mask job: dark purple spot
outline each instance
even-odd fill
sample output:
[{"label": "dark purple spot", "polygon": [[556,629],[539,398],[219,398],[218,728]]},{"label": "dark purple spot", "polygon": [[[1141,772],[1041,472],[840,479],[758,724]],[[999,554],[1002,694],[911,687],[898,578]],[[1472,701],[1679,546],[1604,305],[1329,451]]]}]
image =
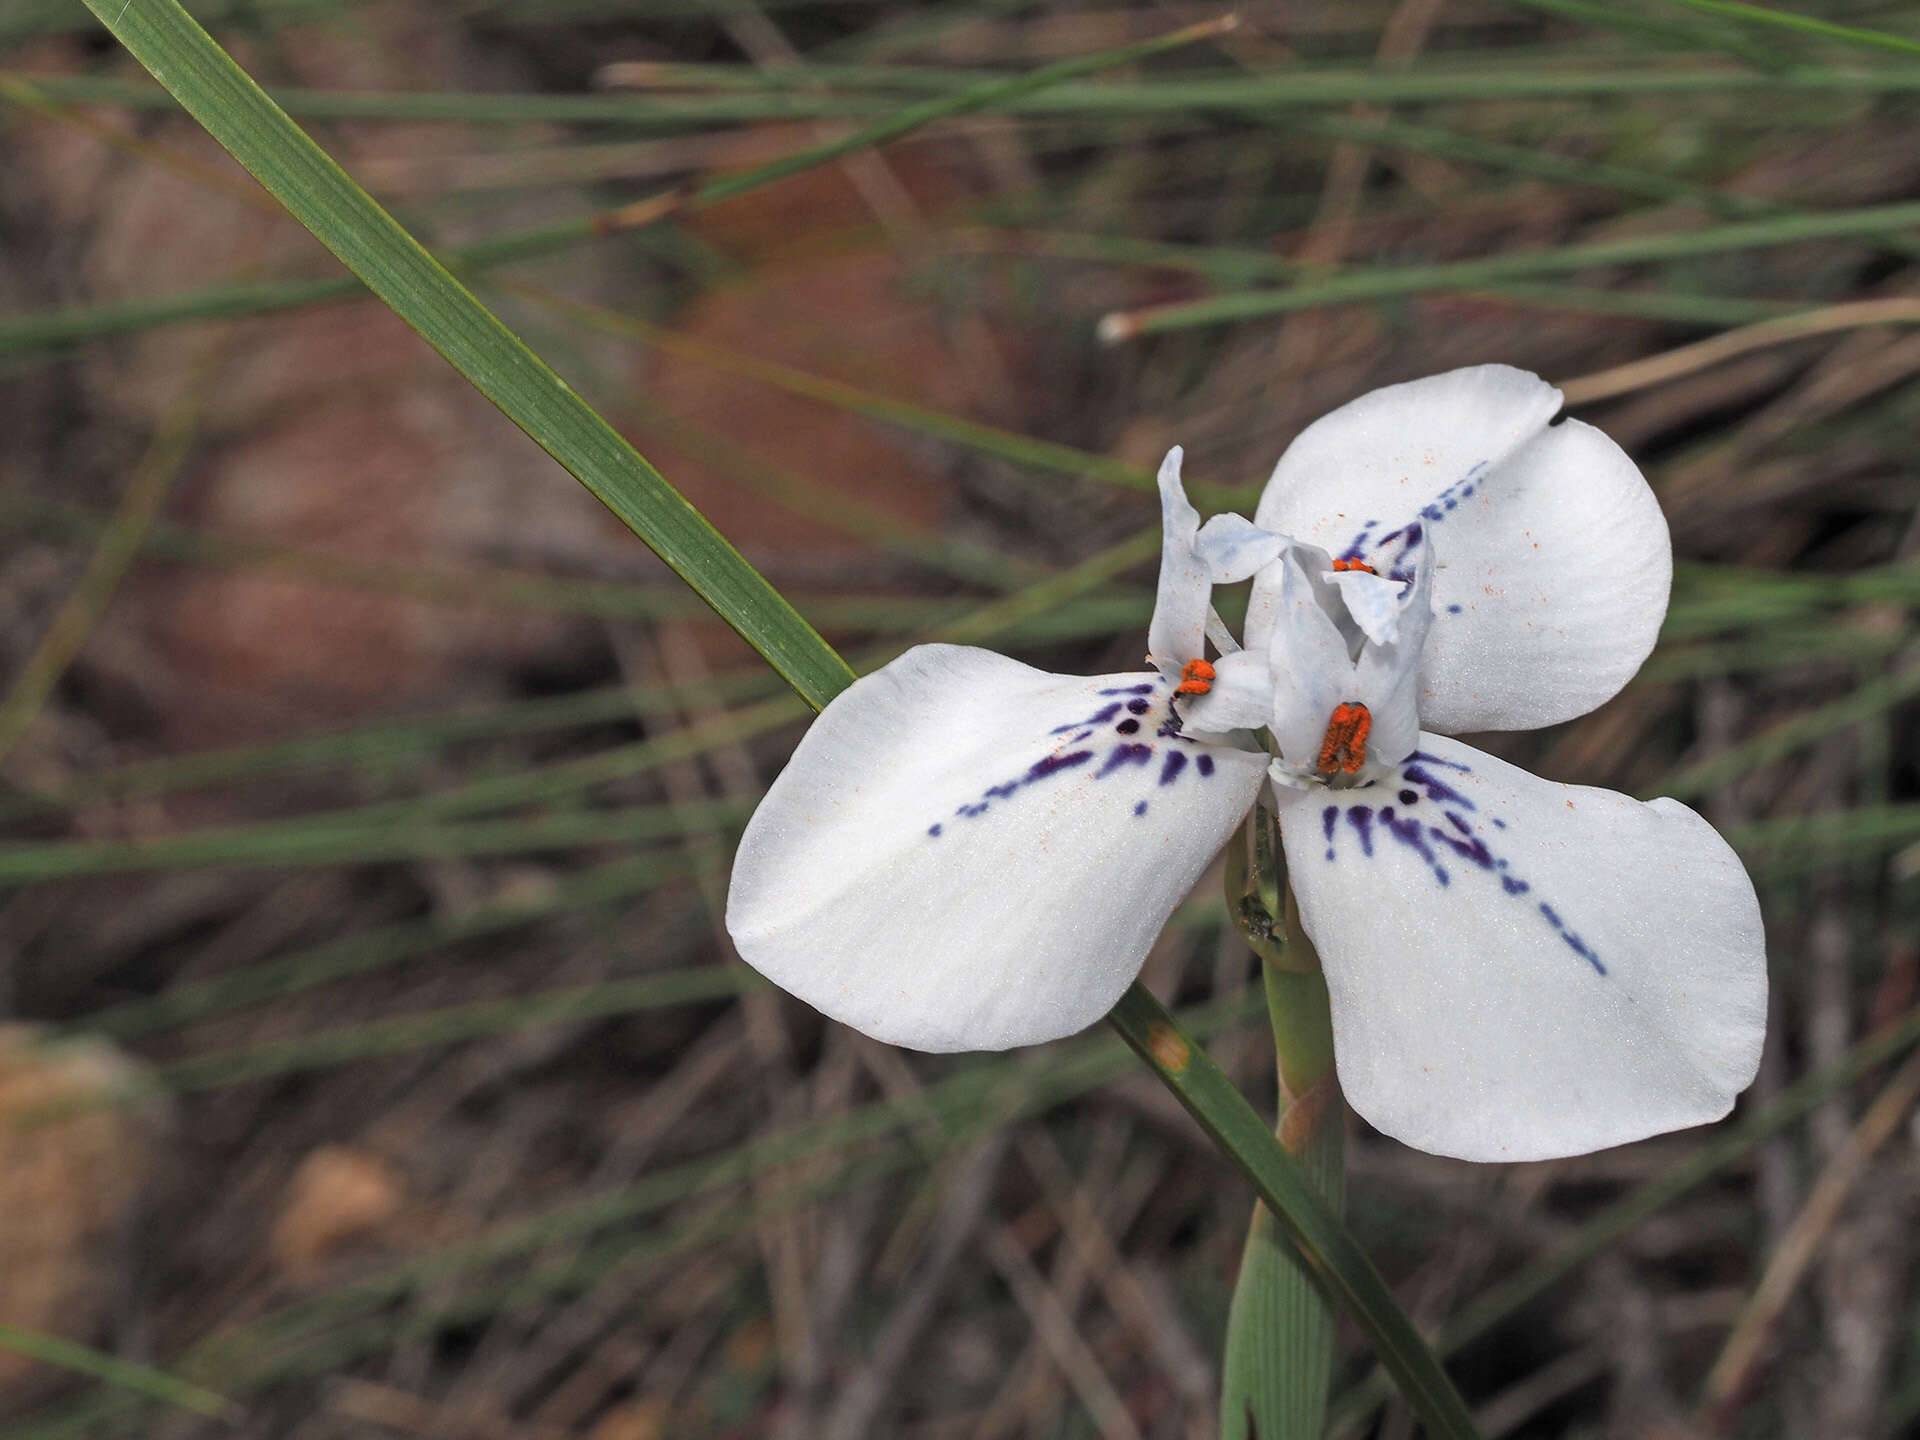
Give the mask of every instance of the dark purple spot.
[{"label": "dark purple spot", "polygon": [[1126,734],[1136,733],[1140,729],[1138,720],[1129,718],[1116,725],[1115,729],[1117,733]]},{"label": "dark purple spot", "polygon": [[1420,543],[1424,533],[1422,526],[1416,522],[1405,527],[1402,548],[1403,553]]},{"label": "dark purple spot", "polygon": [[1203,753],[1196,757],[1196,767],[1201,778],[1210,777],[1214,772],[1215,763],[1211,755]]},{"label": "dark purple spot", "polygon": [[1149,702],[1137,699],[1127,702],[1126,708],[1130,713],[1137,716],[1145,714],[1150,708]]},{"label": "dark purple spot", "polygon": [[1173,783],[1187,765],[1187,755],[1181,750],[1169,750],[1164,759],[1162,771],[1158,782],[1162,787]]},{"label": "dark purple spot", "polygon": [[1148,808],[1148,803],[1143,800],[1136,803],[1133,809],[1133,815],[1137,817],[1144,816]]},{"label": "dark purple spot", "polygon": [[1506,822],[1502,819],[1495,817],[1492,822],[1496,828],[1503,830],[1507,829]]},{"label": "dark purple spot", "polygon": [[1093,733],[1091,729],[1083,729],[1071,738],[1073,742],[1077,743],[1086,739]]},{"label": "dark purple spot", "polygon": [[1348,808],[1346,812],[1347,821],[1357,834],[1364,854],[1370,858],[1373,853],[1373,843],[1372,830],[1373,812],[1369,806],[1356,805]]},{"label": "dark purple spot", "polygon": [[1142,765],[1148,762],[1154,753],[1152,746],[1144,743],[1130,743],[1116,746],[1109,754],[1106,762],[1095,778],[1103,777],[1129,765]]},{"label": "dark purple spot", "polygon": [[1445,812],[1445,818],[1458,830],[1464,835],[1471,837],[1473,833],[1468,823],[1459,815],[1452,812]]},{"label": "dark purple spot", "polygon": [[1461,498],[1467,498],[1472,496],[1475,492],[1475,486],[1471,484],[1467,484],[1460,492]]},{"label": "dark purple spot", "polygon": [[1339,815],[1339,806],[1328,806],[1323,809],[1322,818],[1324,835],[1330,846]]},{"label": "dark purple spot", "polygon": [[1101,708],[1085,719],[1056,727],[1050,733],[1059,734],[1085,726],[1097,726],[1112,718],[1121,708],[1120,702],[1116,701]]},{"label": "dark purple spot", "polygon": [[1397,798],[1402,805],[1411,806],[1417,803],[1419,797],[1414,791],[1403,789],[1398,792]]},{"label": "dark purple spot", "polygon": [[1545,902],[1540,902],[1538,906],[1539,911],[1556,929],[1563,928],[1563,923],[1552,906]]},{"label": "dark purple spot", "polygon": [[1530,885],[1526,882],[1518,880],[1509,875],[1501,875],[1501,884],[1507,894],[1517,896],[1527,893],[1530,889]]},{"label": "dark purple spot", "polygon": [[1472,773],[1471,767],[1462,763],[1450,761],[1428,752],[1415,751],[1407,758],[1411,761],[1435,764],[1462,773]]},{"label": "dark purple spot", "polygon": [[1468,810],[1476,809],[1475,803],[1416,764],[1407,764],[1402,771],[1403,777],[1408,781],[1424,788],[1428,799],[1440,804],[1454,804]]},{"label": "dark purple spot", "polygon": [[1141,696],[1150,695],[1155,687],[1154,683],[1146,682],[1134,686],[1103,689],[1097,693],[1102,696],[1136,695]]},{"label": "dark purple spot", "polygon": [[1447,613],[1454,614],[1459,614],[1463,612],[1463,606],[1457,603],[1447,606]]},{"label": "dark purple spot", "polygon": [[939,823],[935,823],[929,827],[927,834],[932,837],[937,837],[941,835],[943,826]]}]

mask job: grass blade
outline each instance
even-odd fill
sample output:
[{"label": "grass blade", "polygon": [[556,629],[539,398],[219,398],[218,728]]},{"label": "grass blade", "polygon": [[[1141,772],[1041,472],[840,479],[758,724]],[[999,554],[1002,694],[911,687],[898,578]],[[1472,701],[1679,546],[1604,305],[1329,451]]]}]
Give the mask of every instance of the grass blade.
[{"label": "grass blade", "polygon": [[0,1326],[0,1349],[98,1379],[117,1389],[210,1417],[233,1418],[237,1408],[224,1397],[201,1386],[151,1368],[123,1360],[57,1336],[10,1326]]}]

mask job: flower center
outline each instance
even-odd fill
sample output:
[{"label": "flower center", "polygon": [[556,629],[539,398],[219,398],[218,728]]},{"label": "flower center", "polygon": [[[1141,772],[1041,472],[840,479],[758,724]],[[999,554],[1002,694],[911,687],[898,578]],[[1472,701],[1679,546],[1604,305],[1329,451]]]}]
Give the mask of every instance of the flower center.
[{"label": "flower center", "polygon": [[1175,688],[1175,694],[1203,695],[1209,692],[1216,675],[1215,669],[1206,659],[1197,658],[1187,661],[1181,672],[1181,683]]},{"label": "flower center", "polygon": [[1317,768],[1322,774],[1332,775],[1338,773],[1357,774],[1366,763],[1366,742],[1371,726],[1371,715],[1367,707],[1357,702],[1342,702],[1334,708],[1324,735],[1318,758]]}]

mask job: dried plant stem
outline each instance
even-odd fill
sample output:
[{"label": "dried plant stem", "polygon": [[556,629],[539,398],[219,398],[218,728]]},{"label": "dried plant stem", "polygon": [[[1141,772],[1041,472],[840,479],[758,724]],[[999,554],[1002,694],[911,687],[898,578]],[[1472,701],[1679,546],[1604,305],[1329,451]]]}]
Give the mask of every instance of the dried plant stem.
[{"label": "dried plant stem", "polygon": [[205,396],[198,377],[167,416],[132,475],[120,505],[101,536],[86,569],[0,703],[0,764],[13,751],[99,622],[158,511],[190,445]]},{"label": "dried plant stem", "polygon": [[1567,406],[1591,403],[1665,383],[1753,351],[1814,335],[1884,324],[1920,324],[1920,298],[1895,297],[1838,304],[1745,326],[1679,348],[1561,383]]},{"label": "dried plant stem", "polygon": [[1702,1395],[1699,1424],[1711,1434],[1724,1430],[1753,1373],[1777,1321],[1831,1229],[1844,1202],[1877,1150],[1895,1131],[1920,1094],[1920,1053],[1913,1054],[1869,1107],[1811,1191],[1796,1220],[1782,1240],[1709,1373]]}]

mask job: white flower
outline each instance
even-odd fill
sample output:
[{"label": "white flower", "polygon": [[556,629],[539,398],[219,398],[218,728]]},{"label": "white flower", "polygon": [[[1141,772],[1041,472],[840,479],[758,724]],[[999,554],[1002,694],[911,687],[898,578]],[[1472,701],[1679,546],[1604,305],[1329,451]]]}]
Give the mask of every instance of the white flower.
[{"label": "white flower", "polygon": [[[1721,1117],[1756,1070],[1766,1011],[1763,937],[1753,887],[1727,845],[1685,806],[1547,782],[1433,732],[1528,728],[1576,717],[1614,695],[1645,659],[1664,613],[1672,564],[1664,518],[1639,472],[1613,442],[1579,421],[1550,426],[1560,395],[1525,372],[1489,365],[1374,392],[1311,425],[1282,457],[1253,521],[1224,515],[1202,527],[1179,487],[1177,450],[1161,472],[1165,541],[1147,673],[1083,678],[1048,675],[980,649],[922,646],[855,684],[824,711],[746,829],[734,870],[727,924],[744,959],[804,1000],[878,1038],[927,1050],[1010,1048],[1079,1030],[1118,999],[1170,914],[1272,777],[1292,885],[1332,993],[1337,1070],[1354,1108],[1378,1128],[1422,1149],[1474,1159],[1528,1159],[1578,1153]],[[1253,576],[1244,648],[1204,661],[1211,586]],[[1268,730],[1279,756],[1249,748],[1252,728]]]}]

